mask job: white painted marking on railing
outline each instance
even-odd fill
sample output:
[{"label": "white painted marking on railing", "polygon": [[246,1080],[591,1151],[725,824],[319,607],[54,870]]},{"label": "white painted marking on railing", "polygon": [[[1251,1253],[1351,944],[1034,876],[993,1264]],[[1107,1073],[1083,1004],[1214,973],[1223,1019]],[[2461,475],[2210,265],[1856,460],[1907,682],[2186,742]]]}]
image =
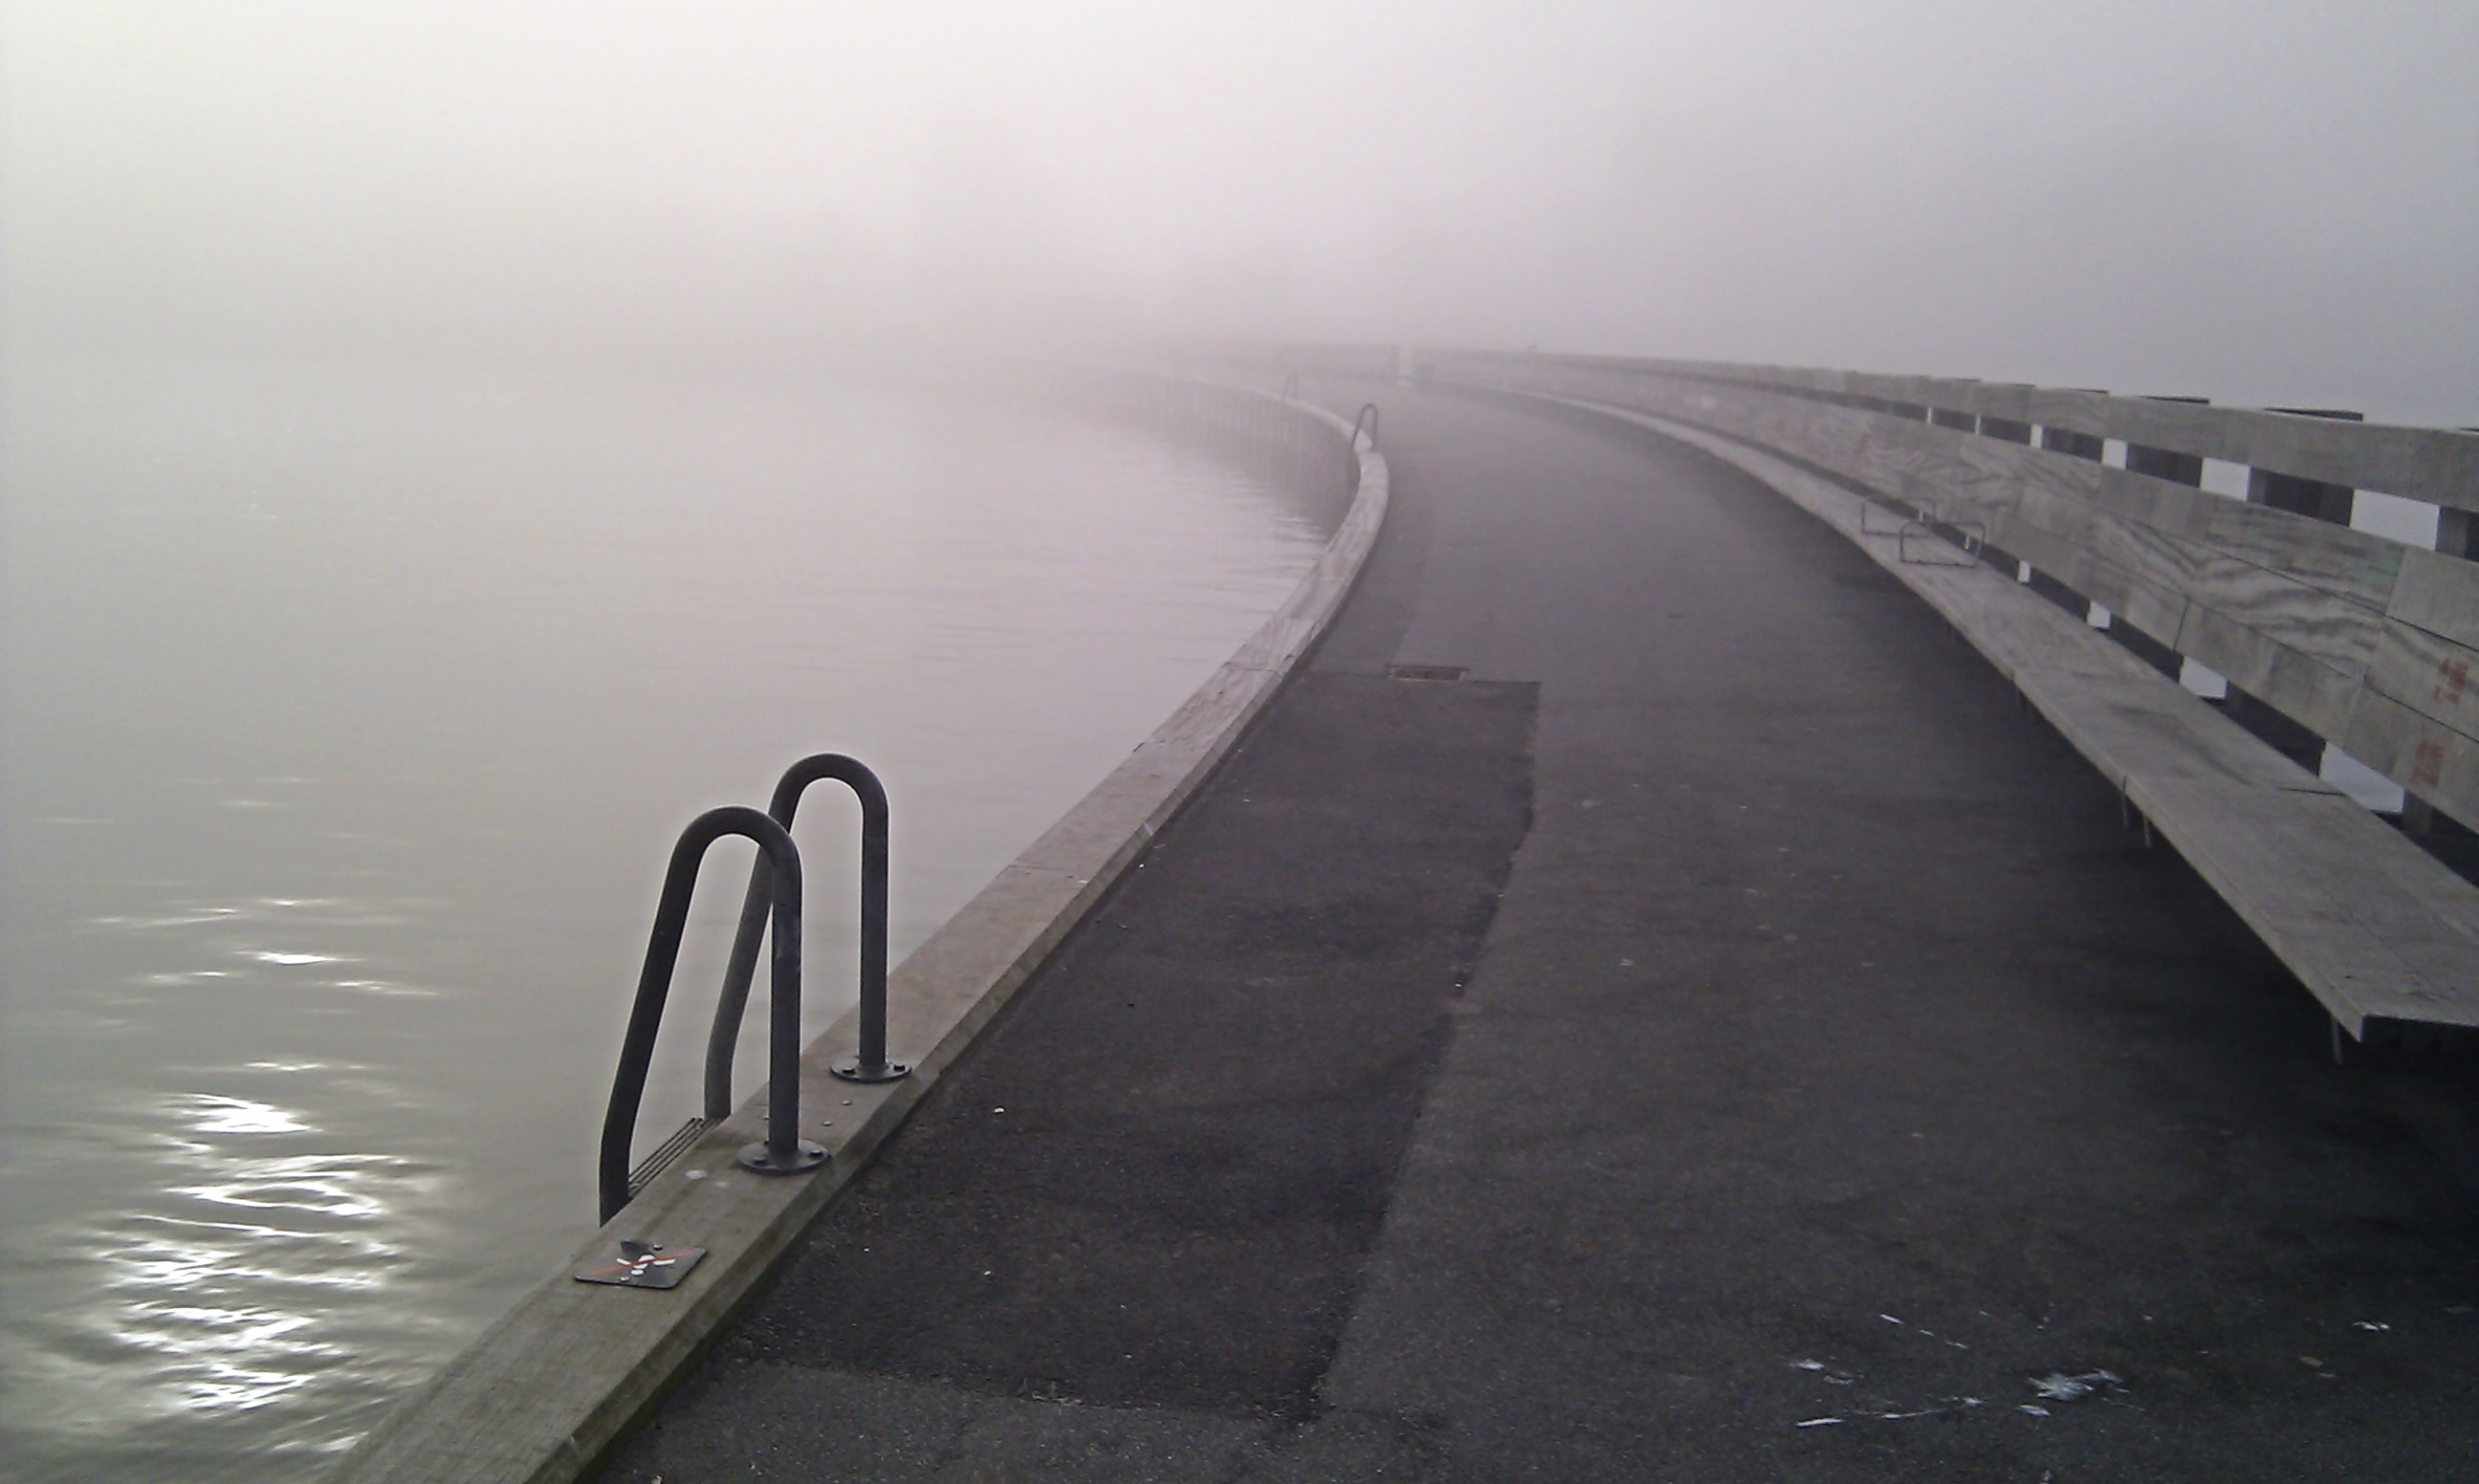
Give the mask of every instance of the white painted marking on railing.
[{"label": "white painted marking on railing", "polygon": [[2440,508],[2433,503],[2401,498],[2370,490],[2358,490],[2353,500],[2351,525],[2354,528],[2425,550],[2436,549],[2441,522]]},{"label": "white painted marking on railing", "polygon": [[2318,772],[2323,780],[2336,785],[2346,795],[2374,812],[2388,814],[2403,813],[2407,796],[2404,788],[2331,743],[2326,743]]},{"label": "white painted marking on railing", "polygon": [[2222,700],[2227,698],[2229,690],[2228,680],[2221,674],[2188,656],[2183,658],[2180,679],[2181,685],[2191,693],[2208,700]]},{"label": "white painted marking on railing", "polygon": [[2210,493],[2242,501],[2248,499],[2251,472],[2248,465],[2205,456],[2202,462],[2201,487]]}]

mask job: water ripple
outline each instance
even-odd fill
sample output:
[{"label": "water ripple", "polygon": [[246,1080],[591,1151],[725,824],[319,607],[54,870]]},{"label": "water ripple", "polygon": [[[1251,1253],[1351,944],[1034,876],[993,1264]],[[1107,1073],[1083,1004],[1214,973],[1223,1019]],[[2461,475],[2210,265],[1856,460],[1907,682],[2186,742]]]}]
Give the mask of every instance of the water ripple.
[{"label": "water ripple", "polygon": [[[41,1235],[42,1268],[81,1272],[98,1298],[7,1338],[7,1368],[24,1384],[8,1407],[10,1425],[34,1441],[33,1459],[80,1460],[64,1477],[108,1476],[169,1450],[186,1457],[185,1474],[216,1456],[230,1460],[229,1477],[249,1477],[270,1456],[323,1453],[348,1445],[372,1408],[411,1380],[403,1357],[431,1353],[440,1338],[404,1286],[440,1240],[441,1167],[403,1156],[343,1148],[321,1134],[308,1109],[272,1096],[194,1091],[166,1095],[146,1112],[152,1165],[174,1176],[128,1211],[64,1223]],[[344,1086],[368,1087],[362,1068],[263,1062],[235,1070],[293,1083],[305,1101],[335,1103]],[[124,1128],[92,1122],[62,1131],[70,1141],[105,1146],[127,1139]],[[75,1410],[25,1416],[14,1402],[38,1394],[81,1398]]]}]

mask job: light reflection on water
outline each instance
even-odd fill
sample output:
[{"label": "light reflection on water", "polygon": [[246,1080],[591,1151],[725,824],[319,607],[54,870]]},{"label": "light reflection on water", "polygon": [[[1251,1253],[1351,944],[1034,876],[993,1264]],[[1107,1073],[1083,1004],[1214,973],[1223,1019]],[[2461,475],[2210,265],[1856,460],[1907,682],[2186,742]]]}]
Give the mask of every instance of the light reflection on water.
[{"label": "light reflection on water", "polygon": [[259,1092],[175,1092],[118,1119],[78,1119],[49,1131],[58,1145],[111,1156],[110,1169],[141,1162],[161,1173],[158,1188],[120,1192],[126,1205],[88,1213],[37,1253],[21,1283],[64,1285],[79,1300],[11,1316],[27,1330],[8,1351],[15,1404],[41,1397],[55,1409],[43,1418],[16,1417],[15,1463],[61,1477],[277,1476],[313,1471],[353,1437],[345,1419],[382,1405],[417,1381],[425,1359],[455,1338],[407,1287],[422,1280],[419,1255],[454,1235],[432,1212],[447,1171],[439,1164],[346,1147],[316,1127],[308,1110],[277,1099],[332,1103],[386,1095],[365,1067],[259,1062],[229,1069],[171,1068],[174,1076]]},{"label": "light reflection on water", "polygon": [[[1167,714],[1292,585],[1322,534],[1243,476],[1131,432],[804,385],[568,384],[506,373],[152,365],[10,369],[0,807],[0,1473],[55,1478],[308,1478],[571,1248],[591,1225],[591,1148],[663,857],[677,828],[709,804],[755,800],[791,756],[831,746],[879,761],[896,802],[895,952],[908,951]],[[823,802],[802,828],[812,878],[807,1020],[818,1029],[851,1003],[850,825]],[[700,897],[674,1012],[695,1024],[712,995],[737,892]],[[658,1064],[643,1132],[651,1141],[694,1106],[696,1035]]]}]

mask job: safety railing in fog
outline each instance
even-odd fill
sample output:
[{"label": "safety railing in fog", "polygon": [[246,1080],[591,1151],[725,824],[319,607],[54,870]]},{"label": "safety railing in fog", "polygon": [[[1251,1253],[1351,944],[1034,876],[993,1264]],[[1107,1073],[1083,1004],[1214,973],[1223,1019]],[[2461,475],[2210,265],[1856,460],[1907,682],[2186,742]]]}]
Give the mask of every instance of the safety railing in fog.
[{"label": "safety railing in fog", "polygon": [[[799,1137],[803,965],[801,861],[790,830],[802,797],[811,783],[831,779],[852,788],[861,806],[859,1045],[829,1069],[850,1081],[872,1083],[904,1078],[911,1067],[887,1057],[887,1007],[889,813],[885,790],[872,769],[842,754],[817,754],[793,764],[778,781],[767,812],[732,806],[703,813],[680,836],[668,868],[602,1129],[598,1173],[601,1218],[607,1222],[656,1173],[731,1112],[732,1067],[761,943],[771,931],[767,1137],[739,1150],[738,1164],[760,1174],[795,1174],[818,1167],[829,1157],[826,1147]],[[649,1068],[677,963],[696,879],[708,846],[728,833],[746,836],[758,847],[707,1043],[702,1113],[632,1171],[628,1162]]]},{"label": "safety railing in fog", "polygon": [[598,1172],[601,1220],[608,1222],[633,1196],[629,1157],[644,1087],[677,964],[696,879],[708,847],[728,833],[753,839],[769,867],[767,899],[773,917],[768,1137],[739,1153],[742,1165],[763,1173],[787,1174],[816,1167],[828,1158],[824,1147],[799,1138],[799,1049],[801,972],[802,876],[798,852],[784,827],[756,809],[728,806],[703,813],[682,832],[671,856],[601,1133]]},{"label": "safety railing in fog", "polygon": [[[861,807],[859,904],[860,962],[858,1044],[854,1055],[838,1060],[829,1068],[840,1078],[866,1083],[891,1081],[908,1074],[909,1064],[888,1061],[886,1054],[888,939],[889,815],[886,792],[874,772],[857,760],[841,754],[818,754],[802,759],[781,775],[770,801],[768,815],[788,832],[807,786],[823,780],[842,782],[853,790]],[[761,852],[754,863],[709,1037],[704,1078],[704,1117],[713,1123],[728,1115],[732,1104],[731,1081],[736,1046],[771,900],[771,858]]]}]

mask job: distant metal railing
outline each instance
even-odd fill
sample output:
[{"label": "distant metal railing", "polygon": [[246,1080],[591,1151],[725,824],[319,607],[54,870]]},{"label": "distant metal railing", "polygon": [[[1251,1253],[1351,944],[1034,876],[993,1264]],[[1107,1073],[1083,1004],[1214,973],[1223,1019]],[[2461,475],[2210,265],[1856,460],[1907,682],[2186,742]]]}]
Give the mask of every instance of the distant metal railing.
[{"label": "distant metal railing", "polygon": [[1355,418],[1350,439],[1350,448],[1356,451],[1365,425],[1369,446],[1373,450],[1377,445],[1379,426],[1379,410],[1374,403],[1366,403]]},{"label": "distant metal railing", "polygon": [[626,1205],[632,1193],[628,1157],[665,1001],[674,976],[697,875],[708,847],[726,834],[752,838],[769,868],[765,897],[773,915],[768,1138],[740,1151],[739,1164],[761,1173],[789,1174],[816,1167],[828,1158],[825,1147],[799,1138],[799,1061],[801,975],[802,875],[798,852],[784,825],[751,807],[726,806],[703,812],[682,832],[670,859],[601,1132],[598,1171],[601,1219],[606,1222]]}]

